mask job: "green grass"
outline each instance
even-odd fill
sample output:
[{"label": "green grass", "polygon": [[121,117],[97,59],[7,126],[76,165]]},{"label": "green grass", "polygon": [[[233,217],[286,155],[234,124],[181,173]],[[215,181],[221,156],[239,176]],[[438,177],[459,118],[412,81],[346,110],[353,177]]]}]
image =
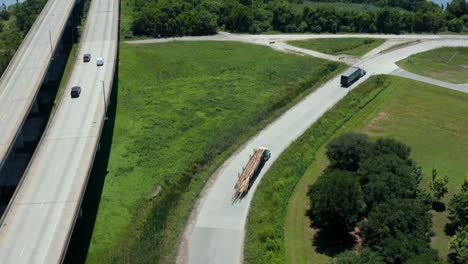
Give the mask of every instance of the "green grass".
[{"label": "green grass", "polygon": [[[309,187],[319,176],[328,163],[325,154],[325,145],[333,138],[347,131],[357,131],[369,134],[371,138],[380,137],[393,137],[411,146],[413,159],[423,166],[425,177],[422,184],[427,187],[432,167],[437,168],[440,174],[449,176],[449,195],[442,200],[446,203],[454,192],[458,191],[468,168],[468,95],[423,83],[386,75],[384,85],[379,85],[382,92],[362,108],[345,104],[346,100],[352,100],[347,97],[308,130],[298,143],[294,143],[277,161],[278,166],[274,165],[263,180],[256,192],[249,216],[246,250],[256,245],[265,247],[266,243],[259,239],[256,229],[261,219],[274,219],[274,224],[263,228],[285,231],[276,233],[275,243],[280,246],[270,255],[277,256],[285,263],[328,263],[331,257],[315,247],[313,242],[316,230],[310,228],[309,218],[305,216],[309,203],[306,193]],[[438,213],[432,211],[435,236],[432,241],[432,246],[437,249],[443,258],[447,253],[448,238],[443,231],[446,220],[446,212]],[[296,187],[292,193],[289,187],[277,195],[287,201],[276,205],[274,209],[269,208],[269,202],[261,199],[272,191],[267,186],[273,186],[290,176],[289,184]],[[366,82],[354,92],[361,92],[364,99],[352,99],[359,105],[359,100],[369,101],[373,96],[364,94],[363,87],[370,86],[374,80]],[[326,125],[322,129],[318,129],[322,122]],[[266,232],[263,236],[269,238],[270,233]],[[341,113],[340,119],[333,118]],[[342,113],[349,112],[347,116]]]},{"label": "green grass", "polygon": [[383,39],[363,38],[326,38],[322,39],[312,39],[308,40],[288,41],[289,44],[302,48],[313,50],[333,55],[340,55],[342,54],[356,56],[361,56],[365,54],[371,50],[381,45],[384,41]]},{"label": "green grass", "polygon": [[[87,261],[91,263],[125,262],[140,263],[154,262],[165,263],[174,261],[179,238],[200,191],[211,174],[238,146],[288,107],[333,75],[344,69],[344,65],[314,58],[276,52],[269,48],[247,44],[228,42],[174,42],[163,44],[133,45],[122,43],[120,48],[119,81],[116,118],[109,163]],[[146,198],[160,185],[162,190],[155,199]]]},{"label": "green grass", "polygon": [[446,47],[424,52],[411,56],[411,59],[405,59],[398,62],[397,65],[406,70],[417,74],[452,83],[468,83],[468,47]]}]

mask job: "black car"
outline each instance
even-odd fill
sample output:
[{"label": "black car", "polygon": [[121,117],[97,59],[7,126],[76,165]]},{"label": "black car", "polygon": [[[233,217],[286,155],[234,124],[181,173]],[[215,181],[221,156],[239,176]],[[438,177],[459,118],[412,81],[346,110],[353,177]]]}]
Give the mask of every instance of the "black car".
[{"label": "black car", "polygon": [[81,91],[81,87],[79,86],[75,86],[71,88],[71,98],[76,98],[80,96]]},{"label": "black car", "polygon": [[83,62],[89,62],[91,59],[91,54],[87,53],[83,55]]}]

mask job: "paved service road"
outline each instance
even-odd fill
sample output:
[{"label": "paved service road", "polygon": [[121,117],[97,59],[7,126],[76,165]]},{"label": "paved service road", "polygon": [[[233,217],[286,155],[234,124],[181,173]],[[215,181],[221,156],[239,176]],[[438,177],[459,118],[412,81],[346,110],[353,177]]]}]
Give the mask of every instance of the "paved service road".
[{"label": "paved service road", "polygon": [[24,123],[35,99],[46,73],[51,60],[52,53],[51,49],[56,47],[61,37],[62,33],[70,15],[76,0],[49,0],[38,17],[13,58],[0,80],[0,170],[3,165],[7,157],[10,150],[15,142],[17,135]]},{"label": "paved service road", "polygon": [[[202,194],[184,234],[184,240],[181,244],[177,263],[194,263],[198,264],[219,263],[227,264],[232,263],[239,264],[242,260],[244,233],[244,228],[249,207],[253,194],[262,177],[272,164],[284,150],[331,107],[346,95],[348,91],[361,83],[370,76],[374,74],[390,74],[399,68],[394,63],[412,54],[444,46],[468,46],[468,37],[441,38],[437,36],[421,36],[417,35],[407,36],[400,35],[397,39],[422,37],[426,40],[419,43],[384,53],[373,53],[374,56],[364,56],[364,60],[356,64],[367,71],[367,75],[348,89],[340,88],[339,77],[334,78],[309,95],[285,113],[245,144],[218,169],[212,177]],[[237,179],[238,174],[246,163],[253,149],[263,145],[271,150],[271,158],[265,165],[248,194],[240,201],[234,204],[232,202],[233,189]],[[265,41],[262,36],[252,36],[252,39]],[[273,36],[284,40],[288,35]],[[248,35],[241,37],[248,40]],[[223,35],[223,40],[229,38]],[[430,81],[429,77],[424,81]]]},{"label": "paved service road", "polygon": [[[43,137],[16,193],[11,202],[5,218],[0,229],[0,263],[55,263],[62,262],[80,205],[94,157],[104,120],[104,99],[108,100],[113,79],[116,60],[118,39],[118,22],[119,0],[92,0],[88,15],[85,30],[83,34],[79,53],[66,89],[55,114]],[[74,85],[80,85],[82,90],[79,98],[70,99],[70,88]],[[83,64],[81,55],[86,52],[92,53],[92,61]],[[96,59],[100,55],[106,60],[104,66],[96,67]]]}]

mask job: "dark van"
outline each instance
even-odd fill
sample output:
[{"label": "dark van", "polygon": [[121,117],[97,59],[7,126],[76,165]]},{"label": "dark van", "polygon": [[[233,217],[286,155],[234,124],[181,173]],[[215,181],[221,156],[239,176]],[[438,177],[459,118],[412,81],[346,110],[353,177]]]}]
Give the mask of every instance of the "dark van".
[{"label": "dark van", "polygon": [[79,86],[75,86],[71,88],[71,98],[78,98],[80,95],[81,91],[81,87]]}]

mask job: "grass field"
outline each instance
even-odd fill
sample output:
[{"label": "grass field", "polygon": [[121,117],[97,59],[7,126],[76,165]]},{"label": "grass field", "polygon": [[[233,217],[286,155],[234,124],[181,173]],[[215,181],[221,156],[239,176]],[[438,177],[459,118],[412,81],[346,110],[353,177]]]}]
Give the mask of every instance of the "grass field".
[{"label": "grass field", "polygon": [[371,50],[381,45],[385,41],[382,39],[358,38],[328,38],[324,39],[312,39],[308,40],[288,41],[289,44],[302,48],[313,50],[333,55],[340,55],[342,54],[356,56],[361,56],[365,54]]},{"label": "grass field", "polygon": [[[334,242],[316,237],[316,230],[311,229],[309,219],[304,215],[309,206],[306,194],[308,188],[319,176],[324,168],[328,165],[325,155],[325,145],[333,138],[347,131],[357,131],[369,134],[372,138],[384,136],[395,138],[411,146],[413,159],[423,166],[425,177],[422,184],[427,185],[433,167],[437,168],[440,174],[449,176],[449,195],[442,201],[447,202],[452,194],[458,190],[468,169],[468,95],[434,86],[397,77],[386,76],[386,88],[373,100],[344,123],[321,121],[328,123],[329,131],[339,123],[341,127],[327,136],[325,140],[319,140],[326,134],[322,131],[312,132],[314,125],[306,134],[308,139],[303,139],[307,144],[292,145],[278,161],[301,157],[293,166],[286,163],[269,171],[256,193],[253,204],[251,218],[258,214],[254,208],[265,207],[265,202],[258,198],[268,191],[267,185],[275,185],[275,175],[284,171],[290,172],[291,168],[304,166],[301,176],[294,175],[298,182],[293,193],[284,192],[283,197],[289,201],[286,207],[279,206],[272,212],[287,211],[279,228],[284,228],[284,233],[279,235],[284,244],[284,253],[285,263],[328,263],[331,257],[340,251],[335,247],[330,247]],[[433,211],[433,228],[435,232],[431,245],[444,257],[447,253],[448,237],[444,234],[443,229],[446,222],[446,212],[437,213]],[[295,156],[290,153],[298,153],[312,152],[312,154]],[[262,216],[267,218],[272,216],[264,212],[270,210],[263,210]],[[351,108],[342,106],[341,112]],[[327,116],[338,110],[334,108]],[[249,233],[252,226],[247,226]],[[246,237],[253,237],[250,233]],[[275,214],[275,219],[280,218]],[[363,85],[368,85],[368,81]]]},{"label": "grass field", "polygon": [[397,65],[406,70],[417,74],[452,83],[468,83],[468,47],[446,47],[416,54],[411,56],[411,60],[405,59],[398,62]]},{"label": "grass field", "polygon": [[119,83],[115,126],[107,171],[87,261],[91,263],[125,262],[140,263],[154,262],[161,263],[172,262],[176,253],[179,236],[185,225],[199,192],[211,174],[240,144],[292,104],[323,82],[343,69],[344,65],[308,57],[276,52],[269,48],[247,44],[227,42],[175,42],[163,44],[137,45],[120,44]]}]

